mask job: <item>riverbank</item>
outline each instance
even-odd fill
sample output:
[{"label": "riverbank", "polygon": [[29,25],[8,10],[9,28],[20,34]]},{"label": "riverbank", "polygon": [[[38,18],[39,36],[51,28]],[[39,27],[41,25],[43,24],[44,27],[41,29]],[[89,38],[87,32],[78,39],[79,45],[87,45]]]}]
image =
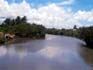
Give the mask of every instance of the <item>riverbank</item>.
[{"label": "riverbank", "polygon": [[[87,27],[83,27],[77,28],[76,24],[73,28],[74,29],[59,29],[51,28],[53,29],[46,28],[42,25],[38,25],[34,23],[28,23],[26,17],[25,16],[23,17],[18,16],[14,19],[6,18],[4,21],[0,26],[0,32],[4,32],[2,33],[7,34],[8,32],[8,38],[13,38],[14,35],[17,36],[20,38],[29,38],[33,39],[44,38],[46,33],[49,34],[61,35],[61,36],[65,35],[63,36],[69,36],[78,38],[84,40],[86,42],[87,46],[91,46],[92,49],[93,47],[93,26]],[[5,40],[1,39],[1,43],[5,42],[3,41]],[[12,33],[13,35],[11,35]]]},{"label": "riverbank", "polygon": [[19,43],[23,43],[33,40],[40,40],[45,39],[45,37],[39,38],[37,38],[33,37],[35,38],[31,38],[23,37],[25,38],[17,37],[16,38],[9,40],[5,41],[5,40],[0,43],[0,45],[13,44]]},{"label": "riverbank", "polygon": [[93,26],[87,27],[82,27],[78,28],[75,26],[74,25],[73,29],[59,29],[51,28],[47,29],[47,33],[50,34],[59,35],[64,36],[62,35],[66,36],[75,37],[85,41],[86,43],[86,47],[89,48],[93,49]]},{"label": "riverbank", "polygon": [[[23,17],[17,16],[15,19],[7,18],[4,20],[0,26],[0,33],[3,33],[1,34],[0,35],[0,39],[1,43],[3,43],[7,41],[10,41],[14,39],[14,40],[20,38],[25,38],[36,39],[45,38],[45,35],[46,31],[45,33],[46,28],[44,26],[35,24],[36,23],[28,23],[27,20],[26,16]],[[16,38],[17,37],[19,38]]]}]

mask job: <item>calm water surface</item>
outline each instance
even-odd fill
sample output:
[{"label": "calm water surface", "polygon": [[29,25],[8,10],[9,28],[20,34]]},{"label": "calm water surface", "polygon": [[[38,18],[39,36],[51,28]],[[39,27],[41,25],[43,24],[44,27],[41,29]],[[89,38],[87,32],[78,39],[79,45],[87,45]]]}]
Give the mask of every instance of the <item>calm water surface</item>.
[{"label": "calm water surface", "polygon": [[93,70],[93,50],[88,49],[81,46],[81,44],[84,44],[84,42],[78,39],[73,38],[69,37],[61,36],[50,35],[46,35],[46,39],[42,40],[31,40],[27,42],[22,43],[12,44],[8,45],[0,46],[0,70]]}]

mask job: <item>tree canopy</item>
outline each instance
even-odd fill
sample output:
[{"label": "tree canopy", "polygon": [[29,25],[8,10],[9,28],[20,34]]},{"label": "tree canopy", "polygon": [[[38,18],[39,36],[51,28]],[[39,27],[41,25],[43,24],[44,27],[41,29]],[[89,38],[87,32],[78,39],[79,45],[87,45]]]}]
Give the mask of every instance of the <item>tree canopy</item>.
[{"label": "tree canopy", "polygon": [[15,19],[6,18],[2,24],[0,26],[0,31],[6,33],[13,33],[17,36],[22,37],[27,37],[36,38],[40,38],[45,37],[45,27],[41,25],[37,25],[33,23],[28,23],[27,20],[26,16],[22,17],[17,16]]}]

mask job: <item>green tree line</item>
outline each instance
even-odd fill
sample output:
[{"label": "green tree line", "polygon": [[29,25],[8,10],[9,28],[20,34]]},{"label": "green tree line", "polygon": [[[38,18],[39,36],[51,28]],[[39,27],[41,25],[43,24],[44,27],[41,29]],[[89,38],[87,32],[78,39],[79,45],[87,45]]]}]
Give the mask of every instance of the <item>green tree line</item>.
[{"label": "green tree line", "polygon": [[14,19],[6,18],[2,23],[0,26],[0,32],[7,33],[12,33],[16,35],[18,37],[23,37],[34,38],[38,39],[36,38],[44,38],[46,33],[51,34],[59,35],[63,35],[68,36],[75,37],[79,38],[83,40],[88,44],[86,45],[93,46],[93,26],[87,27],[83,27],[77,28],[76,24],[73,28],[74,29],[63,29],[49,28],[45,28],[44,26],[35,24],[36,23],[28,23],[27,20],[26,16],[22,17],[18,16]]},{"label": "green tree line", "polygon": [[27,20],[26,16],[22,17],[17,16],[15,19],[6,18],[2,24],[0,26],[0,32],[8,33],[12,33],[16,35],[18,37],[23,37],[36,38],[44,38],[45,36],[45,27],[41,25],[37,25],[33,23],[28,23]]},{"label": "green tree line", "polygon": [[76,24],[73,28],[74,29],[54,29],[56,28],[47,29],[47,33],[50,34],[61,35],[74,37],[84,40],[89,48],[93,48],[93,26],[87,27],[83,27],[77,28]]}]

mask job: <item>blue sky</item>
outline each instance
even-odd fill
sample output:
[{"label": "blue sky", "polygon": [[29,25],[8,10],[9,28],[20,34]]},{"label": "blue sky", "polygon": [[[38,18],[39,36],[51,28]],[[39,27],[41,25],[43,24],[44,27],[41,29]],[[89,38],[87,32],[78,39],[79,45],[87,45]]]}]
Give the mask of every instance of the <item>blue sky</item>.
[{"label": "blue sky", "polygon": [[77,25],[79,27],[84,26],[88,26],[93,25],[93,0],[0,0],[0,22],[2,22],[5,18],[9,17],[14,18],[17,16],[27,16],[28,22],[31,23],[41,24],[45,26],[45,27],[52,28],[73,28],[74,25]]},{"label": "blue sky", "polygon": [[85,10],[89,10],[93,9],[93,0],[76,0],[73,6],[72,5],[73,9],[77,9],[78,11],[78,9]]},{"label": "blue sky", "polygon": [[[93,9],[93,0],[74,0],[73,4],[71,5],[69,5],[72,9],[73,11],[82,10],[89,10]],[[67,0],[26,0],[29,4],[33,4],[35,6],[33,7],[38,7],[40,5],[47,5],[49,3],[58,3],[66,1]],[[14,1],[17,3],[21,3],[23,1],[21,0],[6,0],[10,3],[12,3]],[[68,5],[65,5],[66,6],[68,7]],[[63,5],[62,4],[62,6],[63,6]]]}]

